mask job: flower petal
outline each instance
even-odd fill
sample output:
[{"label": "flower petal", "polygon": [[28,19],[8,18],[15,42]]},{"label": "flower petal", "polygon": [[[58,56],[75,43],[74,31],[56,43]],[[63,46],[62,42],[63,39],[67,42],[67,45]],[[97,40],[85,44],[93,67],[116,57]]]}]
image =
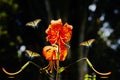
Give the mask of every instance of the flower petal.
[{"label": "flower petal", "polygon": [[62,23],[61,19],[57,19],[59,20],[52,20],[50,25],[49,26],[46,30],[45,32],[47,32],[45,33],[49,35],[46,37],[47,41],[48,41],[52,44],[58,43],[57,42],[57,41],[59,37],[59,31],[60,31],[62,27]]},{"label": "flower petal", "polygon": [[63,61],[66,59],[67,53],[67,47],[66,49],[65,45],[61,45],[63,46],[60,46],[60,59],[58,60]]},{"label": "flower petal", "polygon": [[57,55],[58,51],[58,47],[56,46],[45,46],[43,49],[43,57],[44,55],[46,59],[49,60],[57,60],[58,59]]},{"label": "flower petal", "polygon": [[63,27],[61,31],[60,37],[61,36],[64,42],[66,42],[70,41],[72,34],[72,27],[73,29],[72,25],[68,25],[68,23],[66,23]]}]

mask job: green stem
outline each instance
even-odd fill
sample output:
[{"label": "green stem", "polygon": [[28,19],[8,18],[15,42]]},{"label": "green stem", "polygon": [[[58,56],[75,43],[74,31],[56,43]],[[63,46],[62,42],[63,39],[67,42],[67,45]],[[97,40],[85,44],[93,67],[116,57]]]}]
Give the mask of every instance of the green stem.
[{"label": "green stem", "polygon": [[56,76],[56,80],[59,80],[59,68],[60,68],[59,64],[60,52],[60,45],[58,45],[58,55],[57,53],[58,60],[56,62],[57,69]]},{"label": "green stem", "polygon": [[8,75],[16,75],[23,71],[27,66],[31,63],[37,67],[40,68],[40,66],[31,61],[29,61],[25,63],[21,68],[21,69],[16,72],[12,73],[11,73],[7,71],[6,70],[3,66],[2,68],[3,72],[4,72]]},{"label": "green stem", "polygon": [[58,73],[59,69],[59,60],[56,61],[57,69],[56,76],[56,80],[59,80],[59,71]]},{"label": "green stem", "polygon": [[93,71],[100,75],[110,75],[111,73],[112,72],[102,73],[100,72],[95,69],[92,64],[89,60],[89,59],[85,57],[86,58],[81,58],[74,62],[75,63],[69,64],[69,65],[65,67],[65,69],[71,66],[71,65],[75,65],[74,64],[81,61],[82,60],[86,60],[87,63]]},{"label": "green stem", "polygon": [[70,67],[71,66],[81,61],[82,60],[86,60],[88,58],[84,57],[86,58],[81,58],[72,63],[65,67],[65,69]]}]

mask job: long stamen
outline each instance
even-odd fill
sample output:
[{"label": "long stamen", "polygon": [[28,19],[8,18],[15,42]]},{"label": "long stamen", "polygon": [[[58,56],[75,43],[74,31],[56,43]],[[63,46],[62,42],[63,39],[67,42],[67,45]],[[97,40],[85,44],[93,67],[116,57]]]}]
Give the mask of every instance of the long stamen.
[{"label": "long stamen", "polygon": [[52,61],[50,61],[50,73],[52,73],[53,69],[54,62]]},{"label": "long stamen", "polygon": [[60,39],[64,45],[66,45],[68,48],[69,50],[70,46],[64,42],[62,37],[60,37]]},{"label": "long stamen", "polygon": [[53,68],[54,66],[54,68],[57,72],[56,63],[56,62],[55,61]]}]

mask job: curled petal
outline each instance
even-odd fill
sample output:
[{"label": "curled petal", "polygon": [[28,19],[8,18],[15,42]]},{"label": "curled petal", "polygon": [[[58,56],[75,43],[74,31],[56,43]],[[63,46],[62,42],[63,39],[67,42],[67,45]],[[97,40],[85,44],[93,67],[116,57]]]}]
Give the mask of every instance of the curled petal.
[{"label": "curled petal", "polygon": [[51,24],[58,24],[58,23],[62,24],[62,23],[61,19],[57,19],[59,20],[51,20]]},{"label": "curled petal", "polygon": [[45,46],[43,49],[43,54],[47,60],[57,60],[58,59],[57,55],[58,51],[58,46],[56,45],[52,45],[54,46]]}]

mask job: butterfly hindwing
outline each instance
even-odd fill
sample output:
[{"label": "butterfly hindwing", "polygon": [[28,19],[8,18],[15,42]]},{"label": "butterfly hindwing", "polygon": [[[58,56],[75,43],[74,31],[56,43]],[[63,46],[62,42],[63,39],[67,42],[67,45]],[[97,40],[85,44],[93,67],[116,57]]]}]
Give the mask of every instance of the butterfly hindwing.
[{"label": "butterfly hindwing", "polygon": [[96,39],[91,39],[87,41],[85,41],[80,43],[81,46],[91,46],[91,45],[95,40]]}]

